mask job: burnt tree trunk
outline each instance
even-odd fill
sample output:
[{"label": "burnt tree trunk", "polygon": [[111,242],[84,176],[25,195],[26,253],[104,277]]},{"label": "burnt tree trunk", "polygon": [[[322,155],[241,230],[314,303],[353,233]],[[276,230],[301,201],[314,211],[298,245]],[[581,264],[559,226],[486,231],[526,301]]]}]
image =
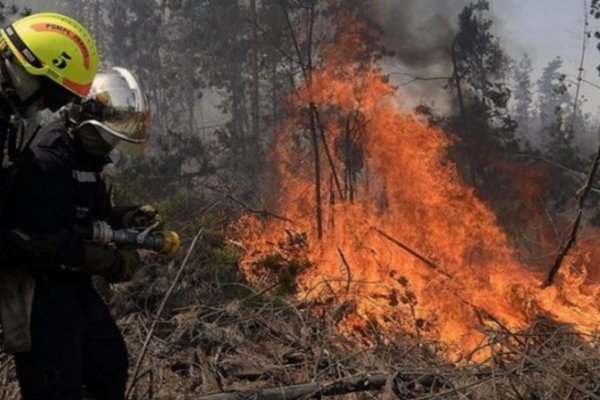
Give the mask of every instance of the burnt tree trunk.
[{"label": "burnt tree trunk", "polygon": [[317,129],[314,115],[312,112],[312,108],[309,109],[310,115],[310,124],[311,142],[313,150],[314,162],[315,198],[316,203],[315,208],[317,228],[317,234],[319,241],[323,236],[323,227],[322,204],[321,172],[320,151],[318,141]]},{"label": "burnt tree trunk", "polygon": [[[451,50],[451,57],[453,65],[453,72],[452,79],[456,87],[459,107],[460,111],[461,125],[465,142],[468,144],[471,139],[465,100],[463,89],[463,81],[460,70],[459,70],[455,43],[453,43]],[[463,153],[468,170],[467,173],[472,185],[476,183],[474,167],[469,151],[463,147]]]}]

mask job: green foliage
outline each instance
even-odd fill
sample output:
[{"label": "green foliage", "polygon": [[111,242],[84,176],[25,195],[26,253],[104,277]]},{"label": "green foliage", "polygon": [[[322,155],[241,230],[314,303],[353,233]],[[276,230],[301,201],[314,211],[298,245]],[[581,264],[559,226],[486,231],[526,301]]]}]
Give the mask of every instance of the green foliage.
[{"label": "green foliage", "polygon": [[281,254],[268,254],[258,263],[258,267],[265,270],[268,274],[273,276],[277,285],[274,293],[279,296],[283,296],[296,293],[297,289],[297,279],[299,275],[309,267],[309,262],[296,259],[286,260]]},{"label": "green foliage", "polygon": [[573,100],[566,83],[566,75],[560,71],[564,63],[560,57],[556,57],[545,68],[538,82],[540,123],[544,155],[553,160],[574,169],[585,169],[585,163],[573,143],[574,138],[573,131],[567,128],[568,122],[573,117],[579,124],[585,124],[581,115],[573,115]]},{"label": "green foliage", "polygon": [[[217,232],[208,230],[205,234],[201,246],[207,260],[203,268],[203,281],[208,282],[217,287],[227,287],[227,294],[233,296],[246,295],[250,294],[240,286],[230,284],[239,284],[244,282],[243,277],[238,267],[242,253],[239,248],[228,244],[223,240],[224,237],[220,231]],[[220,241],[215,239],[221,239]]]},{"label": "green foliage", "polygon": [[540,122],[543,128],[561,121],[564,113],[564,108],[570,103],[571,99],[566,86],[566,75],[560,71],[563,65],[563,61],[559,56],[551,60],[544,69],[541,77],[538,81],[539,100],[540,110]]},{"label": "green foliage", "polygon": [[515,102],[514,113],[519,137],[528,144],[533,140],[533,144],[537,146],[539,141],[534,140],[533,130],[535,129],[535,117],[533,85],[532,78],[533,69],[532,61],[528,54],[524,54],[520,61],[513,66],[513,79],[515,84],[513,94]]},{"label": "green foliage", "polygon": [[487,1],[480,0],[465,7],[459,16],[459,30],[454,40],[453,51],[456,62],[456,73],[473,88],[480,98],[496,108],[505,108],[510,97],[510,91],[502,85],[510,60],[500,45],[499,40],[491,31],[493,21],[485,17],[485,12],[489,10],[489,5]]},{"label": "green foliage", "polygon": [[451,55],[454,67],[453,76],[448,85],[462,95],[459,100],[462,118],[460,133],[467,142],[478,147],[475,151],[479,152],[481,147],[492,147],[508,149],[515,149],[520,146],[514,134],[516,124],[507,108],[512,93],[506,85],[507,75],[511,61],[500,45],[500,41],[492,32],[493,21],[485,15],[489,10],[489,3],[484,0],[479,0],[466,6],[460,14],[458,24],[459,28],[453,42]]}]

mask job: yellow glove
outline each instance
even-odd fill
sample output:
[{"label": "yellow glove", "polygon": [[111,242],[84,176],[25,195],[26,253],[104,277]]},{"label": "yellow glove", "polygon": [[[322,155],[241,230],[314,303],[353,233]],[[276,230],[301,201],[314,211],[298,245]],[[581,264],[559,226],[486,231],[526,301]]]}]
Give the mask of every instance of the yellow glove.
[{"label": "yellow glove", "polygon": [[127,228],[146,227],[154,225],[158,223],[158,228],[164,224],[164,221],[157,209],[150,205],[144,205],[132,210],[125,213],[123,217],[123,226]]}]

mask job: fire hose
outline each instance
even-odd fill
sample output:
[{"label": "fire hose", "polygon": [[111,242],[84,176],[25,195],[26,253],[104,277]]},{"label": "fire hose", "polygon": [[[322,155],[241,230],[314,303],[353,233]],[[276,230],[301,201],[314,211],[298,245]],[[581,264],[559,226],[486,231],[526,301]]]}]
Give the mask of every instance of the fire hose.
[{"label": "fire hose", "polygon": [[93,221],[90,225],[84,226],[79,226],[75,229],[81,237],[97,245],[106,245],[110,244],[132,246],[137,248],[151,250],[163,255],[169,256],[173,256],[180,250],[180,239],[178,234],[173,231],[157,231],[158,224],[147,227],[118,229],[115,229],[107,223],[103,221]]}]

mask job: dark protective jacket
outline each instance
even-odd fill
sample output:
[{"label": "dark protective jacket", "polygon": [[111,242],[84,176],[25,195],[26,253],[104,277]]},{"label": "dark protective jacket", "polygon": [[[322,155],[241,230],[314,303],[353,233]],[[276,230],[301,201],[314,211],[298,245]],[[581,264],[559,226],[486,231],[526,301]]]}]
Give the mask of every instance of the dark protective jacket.
[{"label": "dark protective jacket", "polygon": [[[121,211],[112,208],[107,188],[100,174],[107,160],[99,160],[88,154],[77,139],[70,137],[62,121],[47,126],[40,131],[38,138],[25,153],[10,176],[5,202],[7,227],[17,229],[38,240],[51,240],[55,236],[58,249],[57,266],[49,265],[45,268],[30,271],[36,283],[30,316],[30,347],[15,353],[16,369],[24,400],[81,400],[83,387],[92,392],[94,398],[106,400],[123,400],[127,373],[127,353],[123,339],[107,308],[97,294],[91,282],[87,249],[93,246],[84,243],[74,232],[74,225],[84,225],[94,220],[103,220],[118,226],[116,219],[120,219]],[[117,251],[104,250],[107,260]]]},{"label": "dark protective jacket", "polygon": [[7,227],[18,230],[34,237],[60,237],[59,246],[60,263],[71,269],[80,269],[83,261],[83,243],[74,233],[74,225],[84,225],[94,220],[110,220],[112,209],[108,192],[100,173],[107,160],[98,160],[89,155],[77,140],[69,137],[61,120],[44,128],[37,141],[26,151],[10,176],[5,202],[5,223]]},{"label": "dark protective jacket", "polygon": [[[61,120],[47,126],[39,132],[37,141],[24,153],[12,168],[5,183],[6,190],[3,200],[4,228],[21,231],[35,241],[49,244],[57,252],[43,265],[37,265],[37,274],[55,270],[57,274],[69,275],[69,271],[82,270],[88,275],[99,274],[106,276],[118,273],[122,267],[120,255],[115,251],[110,252],[92,245],[86,245],[74,231],[75,225],[88,223],[93,220],[104,220],[119,228],[117,221],[128,208],[112,209],[105,183],[99,174],[108,160],[99,160],[88,154],[77,140],[70,137]],[[30,327],[35,281],[29,273],[21,268],[8,268],[0,271],[0,315],[4,329],[6,350],[16,353],[29,350],[31,343]]]},{"label": "dark protective jacket", "polygon": [[[5,150],[8,146],[10,156],[14,157],[16,136],[16,130],[14,125],[11,121],[11,117],[13,113],[7,101],[0,95],[0,168],[0,194],[4,193],[4,186],[7,175],[7,169],[3,167]],[[6,249],[11,242],[18,239],[15,235],[5,228],[0,215],[0,258],[4,255]],[[2,260],[0,259],[0,269],[1,265]],[[0,205],[2,201],[0,198]]]},{"label": "dark protective jacket", "polygon": [[[4,337],[4,347],[9,351],[15,351],[28,347],[30,343],[29,321],[15,316],[27,315],[31,314],[31,306],[33,301],[34,281],[22,271],[18,269],[18,263],[25,262],[33,253],[26,249],[27,244],[31,243],[7,228],[0,212],[0,318],[2,322]],[[14,113],[7,100],[0,93],[0,210],[4,210],[3,203],[6,192],[8,170],[5,166],[5,150],[8,150],[9,160],[13,161],[17,155],[17,134],[16,129],[11,119]],[[2,80],[2,75],[0,70],[0,83]]]}]

